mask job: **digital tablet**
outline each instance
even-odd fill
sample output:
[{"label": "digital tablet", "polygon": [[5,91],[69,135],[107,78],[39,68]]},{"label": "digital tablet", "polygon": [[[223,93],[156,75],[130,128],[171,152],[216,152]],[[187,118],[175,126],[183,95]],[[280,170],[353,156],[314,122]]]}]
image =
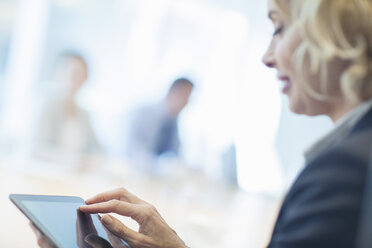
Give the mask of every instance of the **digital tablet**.
[{"label": "digital tablet", "polygon": [[78,207],[85,204],[83,199],[79,197],[67,196],[28,195],[27,195],[11,194],[9,198],[37,228],[48,239],[59,248],[92,248],[86,241],[87,237],[91,240],[100,244],[98,247],[106,247],[121,248],[130,247],[127,243],[108,231],[101,222],[98,215],[94,214],[87,214],[80,211]]}]

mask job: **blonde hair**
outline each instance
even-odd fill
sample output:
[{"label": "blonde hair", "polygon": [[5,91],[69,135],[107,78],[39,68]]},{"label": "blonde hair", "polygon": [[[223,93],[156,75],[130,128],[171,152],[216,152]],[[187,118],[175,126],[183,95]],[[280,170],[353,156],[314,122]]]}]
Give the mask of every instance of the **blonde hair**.
[{"label": "blonde hair", "polygon": [[303,36],[303,41],[296,50],[294,57],[299,70],[304,71],[304,64],[305,56],[310,62],[310,74],[320,74],[321,78],[321,88],[319,93],[308,85],[304,84],[313,97],[320,100],[330,100],[328,93],[330,85],[327,83],[328,67],[330,61],[339,60],[345,63],[344,69],[340,77],[340,90],[351,100],[357,102],[365,101],[372,98],[372,0],[276,0],[277,4],[282,11],[290,17],[292,24],[293,30],[301,31]]}]

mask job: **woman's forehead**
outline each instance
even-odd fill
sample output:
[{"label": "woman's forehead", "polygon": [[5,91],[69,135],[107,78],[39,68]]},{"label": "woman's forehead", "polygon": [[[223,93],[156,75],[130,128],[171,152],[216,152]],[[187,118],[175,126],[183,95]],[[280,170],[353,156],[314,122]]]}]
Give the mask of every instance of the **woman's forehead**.
[{"label": "woman's forehead", "polygon": [[277,8],[276,4],[274,0],[267,0],[268,9],[269,11],[272,10],[277,9]]}]

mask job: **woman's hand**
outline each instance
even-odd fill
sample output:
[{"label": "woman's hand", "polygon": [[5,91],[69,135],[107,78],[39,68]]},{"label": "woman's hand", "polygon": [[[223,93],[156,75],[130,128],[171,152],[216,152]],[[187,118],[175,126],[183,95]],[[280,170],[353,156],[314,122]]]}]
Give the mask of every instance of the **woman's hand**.
[{"label": "woman's hand", "polygon": [[115,213],[124,216],[131,217],[140,225],[139,232],[134,231],[126,226],[117,219],[109,215],[104,215],[101,220],[107,229],[124,240],[133,248],[144,248],[148,247],[155,248],[182,248],[186,247],[185,243],[179,238],[175,231],[171,229],[153,206],[130,193],[126,190],[122,188],[102,193],[86,201],[87,205],[80,207],[80,210],[86,213]]},{"label": "woman's hand", "polygon": [[30,223],[31,228],[34,232],[36,236],[37,240],[37,242],[40,248],[58,248],[50,242],[34,225],[35,224]]}]

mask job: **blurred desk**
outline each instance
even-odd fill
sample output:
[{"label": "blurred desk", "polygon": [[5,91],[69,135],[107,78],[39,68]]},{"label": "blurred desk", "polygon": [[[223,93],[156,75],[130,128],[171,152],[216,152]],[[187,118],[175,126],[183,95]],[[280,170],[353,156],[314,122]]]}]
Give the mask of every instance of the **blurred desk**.
[{"label": "blurred desk", "polygon": [[[238,248],[242,247],[258,248],[265,247],[271,234],[272,228],[280,206],[281,199],[258,194],[250,194],[215,183],[210,182],[203,176],[180,167],[171,175],[165,176],[153,176],[134,169],[120,161],[109,161],[103,166],[97,166],[75,169],[67,166],[53,165],[36,161],[25,161],[13,159],[2,159],[0,163],[0,202],[1,206],[0,217],[2,224],[0,230],[0,247],[22,248],[26,247],[37,248],[35,238],[28,225],[28,221],[22,214],[8,199],[9,193],[68,195],[74,195],[86,198],[101,192],[122,186],[145,200],[154,204],[167,221],[185,241],[191,247],[205,248],[214,247],[231,247]],[[128,220],[123,220],[134,226]]]}]

